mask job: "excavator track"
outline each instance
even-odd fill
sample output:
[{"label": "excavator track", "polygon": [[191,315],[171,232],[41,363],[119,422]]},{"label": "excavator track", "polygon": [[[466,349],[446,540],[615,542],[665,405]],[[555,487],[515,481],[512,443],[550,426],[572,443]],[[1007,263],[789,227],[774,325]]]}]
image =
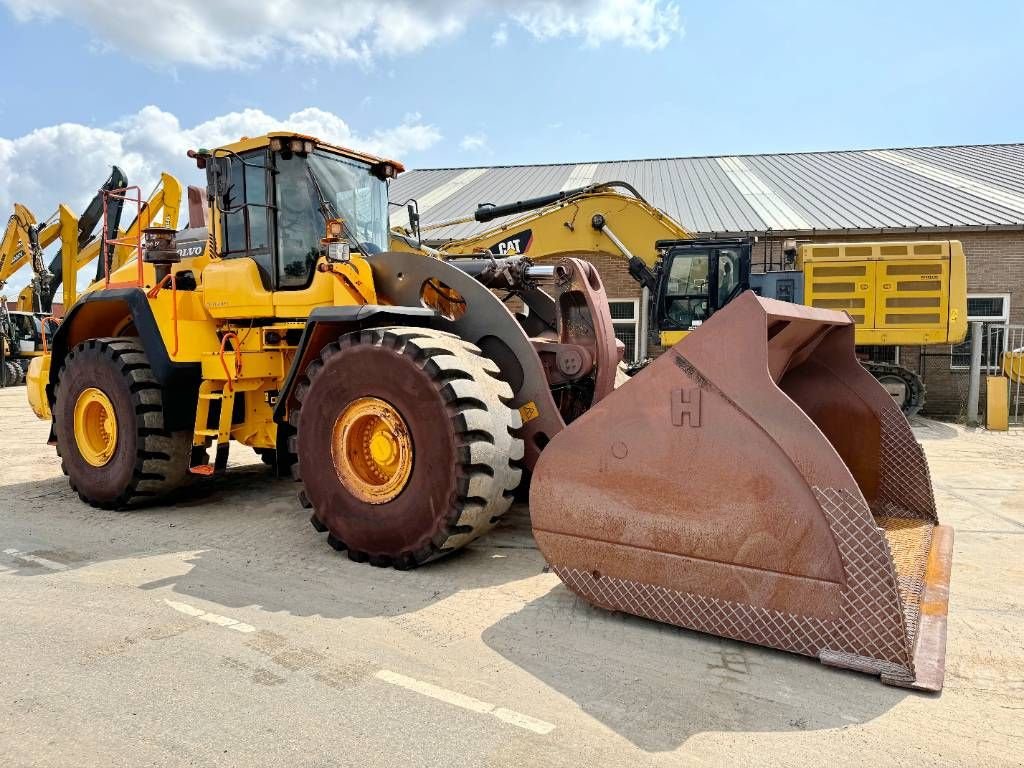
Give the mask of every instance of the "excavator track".
[{"label": "excavator track", "polygon": [[926,389],[923,381],[916,373],[902,366],[894,364],[874,361],[860,361],[863,367],[888,390],[887,384],[893,384],[904,387],[904,396],[902,402],[894,397],[905,416],[909,418],[917,414],[925,403]]}]

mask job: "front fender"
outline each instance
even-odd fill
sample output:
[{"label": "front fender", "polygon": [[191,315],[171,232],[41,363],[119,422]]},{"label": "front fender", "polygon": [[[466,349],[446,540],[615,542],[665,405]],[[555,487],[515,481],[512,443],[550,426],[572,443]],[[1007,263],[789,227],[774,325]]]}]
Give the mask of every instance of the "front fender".
[{"label": "front fender", "polygon": [[[140,288],[119,288],[93,291],[84,295],[74,304],[53,336],[46,397],[51,408],[54,402],[56,383],[65,358],[71,349],[86,339],[119,336],[137,337],[144,346],[156,379],[166,389],[179,393],[198,392],[201,369],[199,363],[175,363],[170,357],[146,295]],[[165,423],[171,431],[193,429],[195,398],[179,397],[169,398],[165,406]]]}]

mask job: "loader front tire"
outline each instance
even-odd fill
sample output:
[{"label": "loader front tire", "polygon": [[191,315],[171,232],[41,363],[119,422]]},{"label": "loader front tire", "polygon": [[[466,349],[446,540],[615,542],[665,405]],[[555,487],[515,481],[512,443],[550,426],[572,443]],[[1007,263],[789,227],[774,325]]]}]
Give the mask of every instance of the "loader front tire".
[{"label": "loader front tire", "polygon": [[482,356],[478,348],[451,334],[415,328],[398,327],[367,330],[345,336],[322,349],[320,357],[309,364],[295,392],[299,405],[290,418],[298,431],[293,440],[304,503],[313,507],[313,523],[336,549],[346,549],[351,560],[402,569],[417,566],[458,549],[492,528],[509,507],[521,477],[522,441],[512,433],[521,426],[519,412],[509,406],[512,393],[493,362]]},{"label": "loader front tire", "polygon": [[121,509],[155,500],[182,484],[187,476],[192,441],[190,432],[168,432],[164,427],[164,408],[165,392],[154,376],[144,349],[136,338],[96,338],[80,343],[68,354],[60,371],[55,390],[54,414],[58,451],[71,486],[86,503],[103,509]]}]

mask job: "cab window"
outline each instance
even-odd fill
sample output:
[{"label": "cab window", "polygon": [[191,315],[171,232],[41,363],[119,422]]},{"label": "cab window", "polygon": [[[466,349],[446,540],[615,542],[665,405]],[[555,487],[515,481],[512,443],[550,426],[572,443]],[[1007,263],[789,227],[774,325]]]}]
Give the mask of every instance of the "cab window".
[{"label": "cab window", "polygon": [[250,257],[256,262],[265,287],[270,288],[272,284],[273,268],[273,257],[270,245],[270,221],[267,190],[266,151],[257,151],[230,158],[230,179],[227,191],[220,201],[222,224],[224,258]]},{"label": "cab window", "polygon": [[663,315],[669,327],[687,330],[697,321],[703,322],[708,316],[709,274],[710,254],[706,251],[682,251],[676,253],[671,260],[665,285]]},{"label": "cab window", "polygon": [[325,231],[325,220],[312,179],[307,171],[306,159],[297,155],[292,155],[285,157],[277,156],[275,201],[278,213],[277,244],[279,267],[278,279],[280,287],[304,287],[309,283],[320,251],[320,241]]}]

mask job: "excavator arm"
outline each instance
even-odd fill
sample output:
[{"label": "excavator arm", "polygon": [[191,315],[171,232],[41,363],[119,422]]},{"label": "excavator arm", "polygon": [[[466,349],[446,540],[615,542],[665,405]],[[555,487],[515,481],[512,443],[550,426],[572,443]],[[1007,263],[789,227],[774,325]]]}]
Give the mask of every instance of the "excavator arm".
[{"label": "excavator arm", "polygon": [[[110,175],[84,210],[81,216],[76,216],[67,205],[61,204],[56,213],[45,225],[37,229],[35,236],[40,266],[42,252],[58,240],[61,246],[51,260],[43,279],[24,289],[19,298],[19,307],[29,311],[49,312],[56,292],[63,285],[65,306],[70,306],[78,296],[77,275],[93,261],[97,261],[93,283],[102,280],[106,273],[105,263],[109,257],[111,272],[135,257],[135,249],[128,245],[118,245],[111,248],[108,257],[98,258],[103,248],[103,236],[97,232],[104,225],[103,200],[106,193],[127,188],[127,179],[122,170],[114,166]],[[177,228],[183,188],[176,177],[162,172],[161,178],[148,199],[142,202],[139,213],[127,229],[121,230],[120,225],[125,200],[112,196],[107,204],[105,237],[126,242],[137,240],[145,228],[158,225]],[[41,296],[36,294],[36,286],[42,282]],[[2,246],[7,253],[7,234]],[[25,261],[19,256],[19,266]]]},{"label": "excavator arm", "polygon": [[[16,204],[0,243],[0,288],[16,272],[26,264],[32,264],[33,280],[19,293],[18,304],[19,311],[50,313],[52,306],[52,299],[63,282],[65,274],[74,273],[97,255],[100,238],[94,238],[94,232],[103,215],[103,196],[106,191],[124,188],[127,182],[124,173],[115,166],[111,174],[90,202],[80,217],[75,215],[68,206],[61,204],[53,216],[43,223],[38,223],[33,213],[24,205]],[[121,206],[119,201],[108,213],[108,237],[116,236]],[[48,265],[44,261],[44,250],[59,240],[61,246]],[[66,303],[73,302],[77,288],[72,285],[66,291]]]},{"label": "excavator arm", "polygon": [[37,268],[42,266],[38,237],[38,230],[35,215],[25,206],[19,203],[14,205],[14,212],[9,218],[0,243],[0,288],[1,290],[14,274],[27,264],[33,264],[33,271],[38,274]]},{"label": "excavator arm", "polygon": [[[123,243],[136,242],[141,237],[143,230],[154,225],[173,229],[177,228],[182,197],[182,187],[180,181],[170,173],[162,172],[160,180],[147,200],[143,202],[140,212],[125,230],[112,231],[107,237],[117,237],[122,243],[114,247],[111,255],[110,272],[114,272],[136,256],[135,247]],[[101,244],[98,238],[79,252],[74,264],[76,272],[89,263],[99,255]],[[97,282],[104,278],[105,272],[102,262],[97,265],[96,278]],[[102,211],[102,195],[100,201],[100,211]],[[111,217],[108,209],[108,222]],[[67,306],[72,302],[66,300]]]},{"label": "excavator arm", "polygon": [[[693,235],[676,221],[649,203],[630,185],[624,182],[608,182],[499,206],[482,204],[472,217],[433,225],[423,229],[423,236],[429,240],[429,232],[454,224],[475,221],[483,223],[510,216],[517,216],[481,233],[465,239],[451,241],[437,246],[441,256],[461,256],[485,252],[501,256],[520,255],[551,259],[583,253],[605,253],[626,258],[632,277],[653,290],[656,279],[652,270],[658,259],[656,243],[663,240],[673,241],[691,239]],[[408,251],[408,240],[399,235],[393,238],[393,245]]]}]

